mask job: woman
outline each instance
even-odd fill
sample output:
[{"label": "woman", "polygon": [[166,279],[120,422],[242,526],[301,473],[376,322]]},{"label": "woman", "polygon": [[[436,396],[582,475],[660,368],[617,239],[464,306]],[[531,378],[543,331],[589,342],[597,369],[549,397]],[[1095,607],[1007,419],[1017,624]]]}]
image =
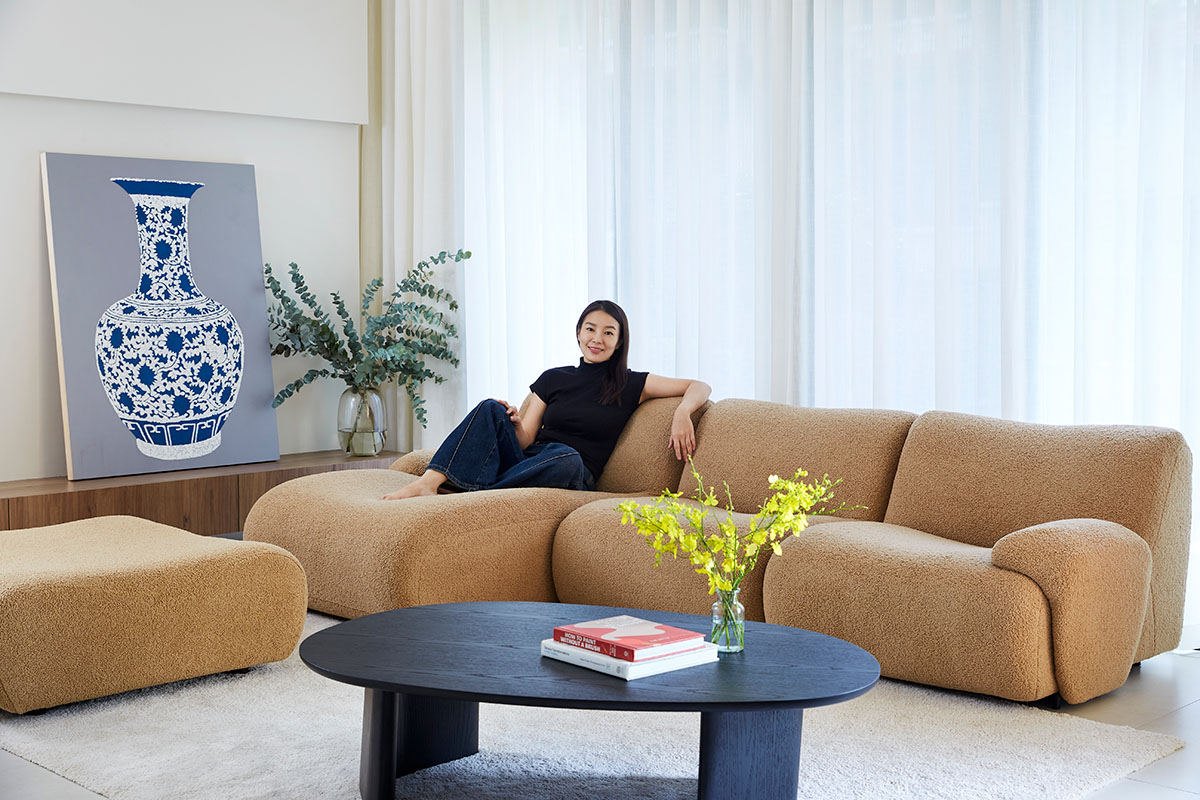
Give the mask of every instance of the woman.
[{"label": "woman", "polygon": [[615,302],[600,300],[587,305],[576,324],[577,340],[582,356],[577,366],[548,369],[530,386],[532,394],[524,416],[506,401],[486,400],[476,406],[442,444],[419,479],[383,498],[394,499],[435,494],[444,483],[460,490],[523,487],[548,487],[592,490],[626,423],[641,402],[654,398],[683,396],[673,418],[668,446],[680,460],[695,450],[695,434],[690,415],[707,400],[712,389],[704,382],[664,377],[628,370],[628,321],[624,312]]}]

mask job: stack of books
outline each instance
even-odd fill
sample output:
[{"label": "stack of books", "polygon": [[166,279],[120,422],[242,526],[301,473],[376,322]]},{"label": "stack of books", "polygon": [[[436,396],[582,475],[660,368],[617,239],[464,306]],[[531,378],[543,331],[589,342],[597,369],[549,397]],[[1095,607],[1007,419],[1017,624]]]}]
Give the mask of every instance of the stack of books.
[{"label": "stack of books", "polygon": [[718,660],[718,646],[705,640],[703,634],[626,615],[554,627],[553,637],[542,641],[540,655],[609,674],[627,680],[650,676]]}]

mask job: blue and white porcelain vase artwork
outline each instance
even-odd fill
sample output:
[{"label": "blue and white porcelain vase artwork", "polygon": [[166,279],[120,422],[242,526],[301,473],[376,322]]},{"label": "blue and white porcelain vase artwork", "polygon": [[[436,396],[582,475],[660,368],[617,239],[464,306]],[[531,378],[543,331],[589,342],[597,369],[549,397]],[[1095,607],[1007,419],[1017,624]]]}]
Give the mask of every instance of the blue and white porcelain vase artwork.
[{"label": "blue and white porcelain vase artwork", "polygon": [[221,431],[236,402],[244,365],[243,332],[227,307],[204,295],[193,280],[188,241],[188,207],[191,196],[204,184],[152,179],[115,178],[111,179],[129,194],[135,206],[140,254],[140,280],[136,292],[111,305],[98,320],[95,348],[100,379],[113,409],[135,439],[139,451],[150,457],[166,460],[191,459],[213,452],[220,445]]}]

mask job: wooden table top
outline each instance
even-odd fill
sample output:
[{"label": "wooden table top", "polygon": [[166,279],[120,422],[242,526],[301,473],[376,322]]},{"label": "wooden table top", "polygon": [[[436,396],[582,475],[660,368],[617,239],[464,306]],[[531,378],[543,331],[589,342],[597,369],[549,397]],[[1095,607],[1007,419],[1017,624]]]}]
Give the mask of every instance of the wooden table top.
[{"label": "wooden table top", "polygon": [[541,642],[559,625],[627,614],[707,634],[712,621],[706,616],[587,605],[524,602],[468,602],[398,609],[349,620],[311,635],[300,645],[300,658],[316,672],[339,682],[396,693],[517,705],[618,710],[699,711],[738,711],[813,707],[845,701],[867,692],[880,678],[879,664],[873,656],[851,643],[811,631],[757,622],[746,622],[746,650],[735,654],[721,654],[720,661],[628,681],[539,655]]}]

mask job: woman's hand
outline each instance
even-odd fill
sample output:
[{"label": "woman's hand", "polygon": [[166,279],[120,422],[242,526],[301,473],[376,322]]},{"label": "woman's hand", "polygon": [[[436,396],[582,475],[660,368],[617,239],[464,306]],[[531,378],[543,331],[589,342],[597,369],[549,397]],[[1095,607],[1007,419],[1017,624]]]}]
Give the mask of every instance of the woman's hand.
[{"label": "woman's hand", "polygon": [[693,454],[695,449],[695,431],[690,414],[680,408],[674,414],[668,446],[674,452],[677,459],[681,460]]},{"label": "woman's hand", "polygon": [[519,426],[521,420],[518,408],[503,400],[492,398],[506,408],[506,412],[510,420],[515,426]]}]

